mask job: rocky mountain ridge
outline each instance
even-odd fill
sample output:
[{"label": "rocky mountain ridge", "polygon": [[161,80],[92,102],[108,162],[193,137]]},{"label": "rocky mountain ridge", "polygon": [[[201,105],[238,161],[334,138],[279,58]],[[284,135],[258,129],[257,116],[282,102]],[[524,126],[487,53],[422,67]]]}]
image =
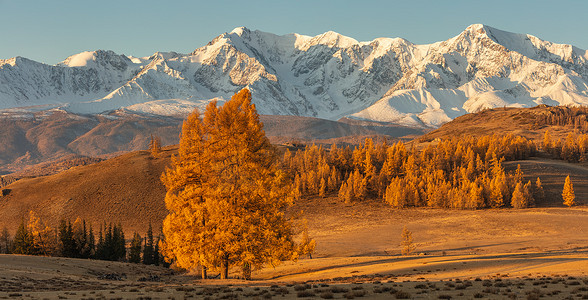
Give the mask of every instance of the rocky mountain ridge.
[{"label": "rocky mountain ridge", "polygon": [[555,44],[530,35],[512,33],[475,23],[450,40],[419,46],[400,38],[379,38],[369,42],[360,42],[331,31],[314,37],[294,34],[280,36],[241,27],[221,35],[189,54],[170,52],[139,58],[101,50],[76,54],[53,66],[18,57],[0,61],[0,108],[9,109],[34,105],[36,110],[58,108],[80,114],[94,114],[121,109],[133,112],[168,116],[185,114],[196,107],[202,108],[212,99],[223,101],[242,88],[250,88],[260,114],[307,116],[335,120],[344,117],[418,127],[436,127],[458,116],[486,108],[509,106],[528,107],[539,104],[558,105],[588,105],[588,52],[570,45]]}]

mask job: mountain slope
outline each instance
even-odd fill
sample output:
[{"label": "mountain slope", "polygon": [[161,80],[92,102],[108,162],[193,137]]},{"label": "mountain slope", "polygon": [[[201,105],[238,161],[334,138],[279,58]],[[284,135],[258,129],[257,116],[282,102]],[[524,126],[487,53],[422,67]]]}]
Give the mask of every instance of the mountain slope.
[{"label": "mountain slope", "polygon": [[314,37],[294,34],[280,36],[241,27],[221,35],[189,54],[157,53],[149,57],[136,58],[102,50],[77,54],[54,66],[45,65],[19,57],[0,61],[0,108],[40,105],[61,106],[72,112],[90,114],[130,107],[143,111],[152,111],[150,105],[157,105],[160,113],[169,114],[190,103],[201,105],[214,98],[227,99],[235,92],[246,87],[252,90],[254,101],[261,114],[308,116],[334,120],[344,117],[422,127],[436,127],[458,116],[485,108],[508,106],[527,107],[538,104],[561,105],[588,104],[588,52],[569,45],[551,43],[530,35],[510,33],[480,24],[470,26],[457,36],[448,40],[427,45],[416,45],[400,38],[379,38],[369,42],[359,42],[331,31]]}]

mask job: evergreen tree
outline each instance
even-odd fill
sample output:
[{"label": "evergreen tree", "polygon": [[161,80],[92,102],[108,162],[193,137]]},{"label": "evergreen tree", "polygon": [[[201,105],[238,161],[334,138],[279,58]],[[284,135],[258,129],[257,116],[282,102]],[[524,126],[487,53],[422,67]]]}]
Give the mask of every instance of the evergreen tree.
[{"label": "evergreen tree", "polygon": [[129,251],[129,262],[134,263],[140,263],[141,261],[142,240],[141,236],[137,233],[134,233],[131,243]]},{"label": "evergreen tree", "polygon": [[59,224],[58,233],[60,244],[60,251],[62,256],[67,257],[78,257],[79,253],[79,249],[77,247],[76,242],[74,239],[73,228],[71,222],[64,219],[62,219]]},{"label": "evergreen tree", "polygon": [[569,207],[575,205],[575,195],[572,182],[569,175],[568,175],[565,180],[564,187],[562,192],[563,204]]},{"label": "evergreen tree", "polygon": [[0,235],[0,253],[8,254],[12,253],[12,242],[13,242],[7,228],[5,227],[4,227],[1,234]]},{"label": "evergreen tree", "polygon": [[173,259],[180,268],[195,269],[198,265],[221,271],[221,279],[227,278],[230,266],[240,266],[244,278],[250,277],[252,268],[260,268],[267,263],[277,264],[284,259],[291,258],[294,246],[291,225],[282,210],[292,202],[291,184],[285,173],[277,169],[276,152],[265,135],[262,124],[251,100],[251,93],[244,88],[221,107],[214,102],[209,103],[202,121],[198,112],[193,112],[184,123],[177,157],[172,160],[172,168],[167,170],[161,178],[167,189],[165,202],[169,213],[163,224],[165,239],[163,252],[168,259]]},{"label": "evergreen tree", "polygon": [[147,237],[145,239],[145,244],[143,254],[143,264],[145,264],[149,265],[154,264],[153,257],[154,259],[154,239],[153,235],[152,226],[150,222],[147,233]]},{"label": "evergreen tree", "polygon": [[19,254],[34,255],[38,253],[36,248],[35,250],[34,240],[32,235],[29,231],[23,219],[20,224],[15,235],[13,243],[13,249],[12,253]]},{"label": "evergreen tree", "polygon": [[535,183],[534,192],[534,197],[537,201],[541,201],[544,200],[545,196],[545,193],[543,188],[542,183],[539,177],[537,177],[537,179]]}]

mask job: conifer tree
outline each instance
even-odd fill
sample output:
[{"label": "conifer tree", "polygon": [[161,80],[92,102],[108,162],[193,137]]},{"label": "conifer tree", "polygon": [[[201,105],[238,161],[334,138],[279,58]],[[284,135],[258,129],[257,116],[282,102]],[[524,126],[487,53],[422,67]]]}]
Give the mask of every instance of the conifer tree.
[{"label": "conifer tree", "polygon": [[33,211],[29,211],[28,232],[32,235],[35,249],[37,249],[41,255],[53,255],[57,254],[58,249],[57,240],[55,233],[52,228],[46,225],[40,218],[36,216]]},{"label": "conifer tree", "polygon": [[312,254],[314,253],[316,245],[316,241],[313,239],[311,239],[308,233],[308,229],[307,222],[308,221],[304,220],[304,227],[303,227],[301,240],[298,246],[298,255],[302,256],[303,255],[308,255],[309,258],[312,259]]},{"label": "conifer tree", "polygon": [[244,88],[221,107],[214,102],[208,104],[203,120],[197,111],[193,112],[184,123],[177,157],[172,160],[172,167],[163,174],[162,180],[167,189],[165,202],[169,213],[163,224],[165,239],[162,250],[168,260],[174,260],[179,267],[193,270],[199,265],[221,272],[221,279],[227,278],[230,266],[240,266],[244,278],[250,278],[252,269],[259,268],[266,263],[276,264],[283,259],[291,259],[294,248],[291,225],[282,210],[292,202],[291,182],[282,171],[277,169],[276,152],[265,135],[255,107],[251,102],[251,93]]},{"label": "conifer tree", "polygon": [[569,175],[568,175],[565,180],[564,187],[562,192],[563,204],[569,207],[575,205],[575,195],[572,182]]},{"label": "conifer tree", "polygon": [[60,244],[60,251],[62,256],[67,257],[71,257],[73,258],[78,257],[79,251],[77,247],[76,243],[74,239],[73,228],[71,222],[61,219],[59,226],[58,233]]},{"label": "conifer tree", "polygon": [[129,262],[134,263],[140,263],[141,261],[142,240],[141,236],[137,233],[134,233],[131,243],[129,251]]},{"label": "conifer tree", "polygon": [[542,183],[539,177],[537,177],[537,179],[535,183],[534,192],[534,198],[539,201],[542,201],[545,197],[545,193],[543,188]]},{"label": "conifer tree", "polygon": [[152,133],[150,139],[149,149],[153,158],[158,158],[160,154],[161,150],[161,141],[160,137],[156,136],[152,136],[154,135]]},{"label": "conifer tree", "polygon": [[324,178],[321,178],[319,190],[319,197],[323,198],[325,197],[326,189],[326,183]]},{"label": "conifer tree", "polygon": [[25,254],[32,255],[37,254],[37,249],[35,248],[33,236],[29,231],[25,223],[24,218],[20,224],[15,235],[13,243],[13,249],[12,253],[19,254]]},{"label": "conifer tree", "polygon": [[526,208],[528,207],[528,200],[523,189],[523,184],[520,182],[518,182],[512,195],[511,203],[512,207],[517,209]]},{"label": "conifer tree", "polygon": [[152,226],[150,222],[147,233],[147,237],[145,239],[145,244],[143,254],[143,264],[145,264],[149,265],[154,264],[153,258],[154,254],[154,240]]},{"label": "conifer tree", "polygon": [[0,253],[9,254],[12,252],[12,240],[9,232],[8,231],[7,227],[4,227],[1,234],[0,235],[0,247],[2,251],[0,251]]},{"label": "conifer tree", "polygon": [[401,251],[402,255],[409,255],[413,253],[416,249],[416,246],[413,241],[412,232],[408,230],[406,226],[404,226],[402,231],[401,238],[401,245],[402,249]]}]

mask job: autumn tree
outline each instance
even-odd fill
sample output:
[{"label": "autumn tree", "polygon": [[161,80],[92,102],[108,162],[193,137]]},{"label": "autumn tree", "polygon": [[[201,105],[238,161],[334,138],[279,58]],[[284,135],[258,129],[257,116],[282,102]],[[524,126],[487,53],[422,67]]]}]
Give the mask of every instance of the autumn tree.
[{"label": "autumn tree", "polygon": [[53,255],[57,254],[58,249],[58,245],[57,238],[53,229],[45,224],[33,211],[29,211],[28,232],[32,235],[35,248],[43,255]]},{"label": "autumn tree", "polygon": [[153,158],[155,158],[159,157],[161,150],[161,141],[160,137],[151,134],[149,146],[149,149]]},{"label": "autumn tree", "polygon": [[201,265],[203,270],[211,269],[220,271],[222,280],[227,278],[230,266],[240,267],[244,278],[250,278],[252,269],[259,268],[266,263],[277,264],[282,260],[291,258],[294,248],[291,226],[283,211],[292,201],[291,183],[285,173],[277,168],[276,151],[267,138],[248,89],[242,89],[220,108],[214,100],[207,106],[203,119],[197,110],[190,114],[183,125],[178,154],[172,160],[172,166],[162,176],[162,180],[167,189],[165,201],[170,214],[164,219],[163,230],[165,237],[162,251],[168,260],[174,260],[179,267],[193,269]]},{"label": "autumn tree", "polygon": [[520,182],[518,182],[512,195],[511,204],[513,208],[519,209],[523,208],[527,208],[529,204],[528,201],[527,195],[524,190],[523,188],[523,184]]},{"label": "autumn tree", "polygon": [[409,255],[415,251],[416,250],[416,246],[413,241],[412,232],[408,230],[406,226],[404,226],[402,231],[401,238],[401,247],[402,247],[401,251],[402,255]]},{"label": "autumn tree", "polygon": [[562,192],[563,204],[569,207],[575,205],[575,195],[572,182],[569,175],[568,175],[565,180],[564,187]]},{"label": "autumn tree", "polygon": [[533,189],[534,198],[539,201],[541,201],[545,198],[545,194],[542,183],[539,177],[537,177],[537,179],[535,183],[534,190]]},{"label": "autumn tree", "polygon": [[304,224],[301,236],[301,240],[299,244],[298,245],[298,255],[301,256],[307,255],[311,260],[312,258],[312,254],[314,253],[316,245],[316,241],[315,240],[310,238],[308,231],[307,221],[305,220],[304,219]]}]

